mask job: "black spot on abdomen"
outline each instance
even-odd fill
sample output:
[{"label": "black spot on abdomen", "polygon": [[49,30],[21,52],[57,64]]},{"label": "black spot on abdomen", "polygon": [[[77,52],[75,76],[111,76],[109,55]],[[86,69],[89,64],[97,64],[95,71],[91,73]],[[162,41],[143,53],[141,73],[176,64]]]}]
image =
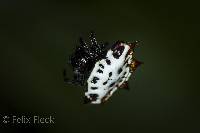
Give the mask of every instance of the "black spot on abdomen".
[{"label": "black spot on abdomen", "polygon": [[105,85],[107,84],[107,81],[106,81],[102,84]]},{"label": "black spot on abdomen", "polygon": [[96,71],[99,73],[103,73],[103,71],[99,69]]},{"label": "black spot on abdomen", "polygon": [[91,87],[92,90],[94,90],[98,89],[98,87]]},{"label": "black spot on abdomen", "polygon": [[98,80],[100,79],[97,77],[93,77],[92,81],[90,82],[96,84],[97,83],[97,79]]},{"label": "black spot on abdomen", "polygon": [[114,87],[112,86],[116,83],[114,82],[112,83],[111,83],[109,87]]},{"label": "black spot on abdomen", "polygon": [[112,76],[112,72],[110,72],[109,75],[110,78]]},{"label": "black spot on abdomen", "polygon": [[109,66],[111,63],[112,62],[108,59],[106,59],[106,62]]},{"label": "black spot on abdomen", "polygon": [[118,70],[118,74],[120,74],[122,72],[122,68],[119,68]]},{"label": "black spot on abdomen", "polygon": [[123,75],[126,75],[127,72],[125,71]]},{"label": "black spot on abdomen", "polygon": [[104,66],[101,64],[98,65],[103,69],[104,69]]}]

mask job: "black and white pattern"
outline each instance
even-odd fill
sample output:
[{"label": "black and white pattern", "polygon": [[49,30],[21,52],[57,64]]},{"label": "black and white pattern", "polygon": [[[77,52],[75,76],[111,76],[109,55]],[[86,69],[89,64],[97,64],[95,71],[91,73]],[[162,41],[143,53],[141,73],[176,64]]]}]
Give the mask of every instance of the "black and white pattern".
[{"label": "black and white pattern", "polygon": [[64,72],[64,81],[67,83],[84,86],[87,85],[87,90],[85,93],[84,103],[99,104],[107,101],[118,88],[123,88],[127,86],[127,82],[129,78],[136,68],[140,63],[140,62],[136,60],[133,56],[134,48],[137,43],[137,41],[133,43],[126,43],[121,41],[117,41],[112,47],[108,48],[107,45],[97,43],[94,33],[91,33],[90,38],[89,36],[90,42],[88,45],[81,37],[80,41],[80,45],[76,47],[75,51],[70,57],[69,61],[71,66],[73,70],[73,80],[68,79],[66,69]]},{"label": "black and white pattern", "polygon": [[[130,46],[127,44],[122,42],[118,43],[115,49],[110,49],[107,53],[106,58],[101,60],[96,63],[87,81],[88,86],[87,91],[85,94],[86,98],[90,99],[92,104],[99,104],[106,100],[116,91],[118,87],[128,80],[131,74],[130,67],[126,64],[130,64],[132,61],[132,55],[128,53],[130,50]],[[94,97],[95,94],[95,99]]]}]

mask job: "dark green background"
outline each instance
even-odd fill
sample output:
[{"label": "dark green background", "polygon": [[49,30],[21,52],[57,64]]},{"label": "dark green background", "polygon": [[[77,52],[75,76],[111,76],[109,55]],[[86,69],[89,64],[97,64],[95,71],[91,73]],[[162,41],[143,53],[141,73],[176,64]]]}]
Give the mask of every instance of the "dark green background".
[{"label": "dark green background", "polygon": [[[0,2],[1,40],[0,45],[1,67],[0,65],[1,81],[0,101],[1,116],[14,114],[30,116],[35,115],[46,116],[51,115],[56,118],[55,124],[45,125],[8,125],[0,123],[5,132],[15,132],[25,130],[32,130],[32,132],[62,132],[69,133],[73,132],[90,133],[116,133],[123,132],[127,133],[150,132],[194,132],[198,130],[200,125],[199,114],[199,44],[200,40],[199,27],[199,3],[192,1],[151,1],[147,2],[141,1],[84,1],[80,2],[76,0],[69,2],[57,1],[52,2],[42,1],[38,2],[34,1],[22,1],[8,0]],[[82,105],[82,98],[84,94],[83,87],[78,87],[70,85],[64,85],[62,75],[62,71],[67,62],[68,57],[72,52],[78,43],[78,38],[82,36],[87,39],[88,34],[92,30],[96,31],[98,42],[104,42],[108,41],[111,44],[118,40],[132,41],[139,40],[140,44],[136,51],[136,57],[144,63],[129,80],[131,91],[120,90],[116,92],[110,100],[105,105]]]}]

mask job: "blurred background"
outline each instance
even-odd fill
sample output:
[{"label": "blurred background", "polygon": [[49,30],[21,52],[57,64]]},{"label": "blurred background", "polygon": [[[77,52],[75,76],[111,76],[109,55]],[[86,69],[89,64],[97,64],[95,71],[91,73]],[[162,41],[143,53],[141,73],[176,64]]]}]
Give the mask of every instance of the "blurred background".
[{"label": "blurred background", "polygon": [[[27,132],[40,133],[47,132],[70,133],[74,132],[89,133],[105,133],[109,132],[118,133],[123,132],[127,133],[152,132],[196,132],[200,131],[199,98],[199,52],[200,32],[199,3],[192,1],[151,1],[147,2],[141,1],[102,1],[94,1],[90,0],[80,1],[76,0],[70,1],[36,1],[14,0],[2,0],[0,3],[0,54],[1,60],[0,69],[1,79],[0,96],[0,126],[3,132]],[[122,90],[116,92],[106,104],[100,105],[83,105],[84,87],[79,87],[71,85],[65,85],[63,81],[63,69],[67,64],[68,58],[78,44],[78,38],[81,36],[87,40],[91,30],[96,32],[97,41],[101,43],[108,42],[112,44],[118,40],[131,41],[139,40],[140,44],[136,51],[136,58],[144,63],[129,80],[130,91]],[[9,124],[2,123],[2,117],[6,115],[29,116],[39,115],[40,116],[51,116],[55,117],[55,124]],[[72,76],[71,68],[67,66],[69,77]]]}]

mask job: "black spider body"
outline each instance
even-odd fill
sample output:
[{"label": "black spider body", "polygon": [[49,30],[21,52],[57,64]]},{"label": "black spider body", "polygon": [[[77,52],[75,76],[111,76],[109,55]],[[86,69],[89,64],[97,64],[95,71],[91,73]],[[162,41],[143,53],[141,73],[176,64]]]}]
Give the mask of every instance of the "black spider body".
[{"label": "black spider body", "polygon": [[92,44],[87,45],[81,37],[80,40],[80,45],[76,47],[75,51],[70,57],[69,61],[72,67],[74,74],[74,79],[71,81],[69,81],[66,77],[65,80],[66,82],[76,84],[84,85],[84,82],[85,84],[87,77],[88,79],[89,74],[93,68],[96,62],[101,59],[104,58],[106,52],[105,45],[103,44],[98,44],[95,37],[94,33],[92,32],[89,38],[91,43]]}]

